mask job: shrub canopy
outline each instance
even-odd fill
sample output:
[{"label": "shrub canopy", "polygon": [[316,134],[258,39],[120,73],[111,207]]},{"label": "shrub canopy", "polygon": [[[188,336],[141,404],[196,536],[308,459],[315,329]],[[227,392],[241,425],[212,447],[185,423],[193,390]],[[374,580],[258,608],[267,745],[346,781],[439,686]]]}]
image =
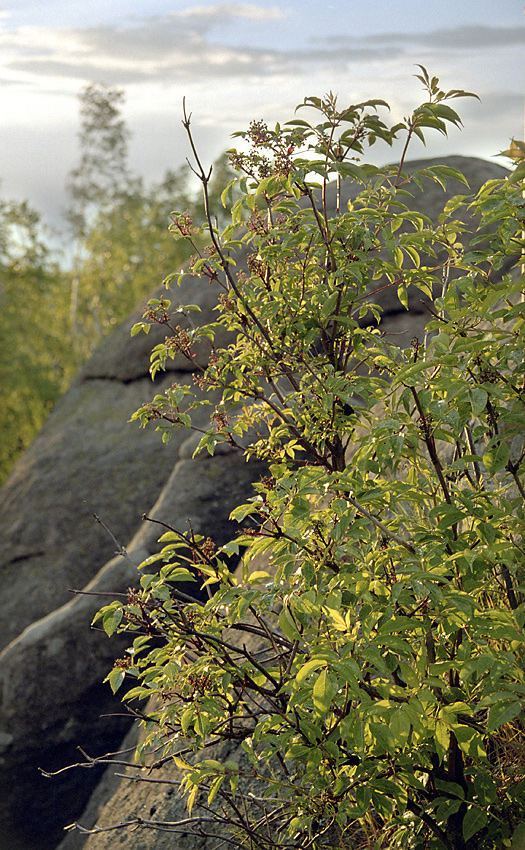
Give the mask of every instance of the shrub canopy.
[{"label": "shrub canopy", "polygon": [[[268,475],[255,484],[255,495],[231,514],[246,530],[218,551],[208,539],[171,528],[162,536],[163,551],[142,564],[140,589],[104,608],[98,616],[107,632],[128,631],[134,643],[107,678],[115,691],[129,677],[137,679],[126,700],[155,698],[144,716],[145,737],[137,752],[140,765],[159,758],[158,748],[182,769],[181,785],[195,830],[207,832],[193,806],[200,802],[235,846],[306,848],[328,845],[468,850],[509,846],[525,806],[522,712],[525,696],[523,606],[524,394],[523,277],[514,271],[495,284],[492,276],[523,249],[522,144],[513,145],[517,169],[505,179],[488,181],[474,197],[461,174],[443,165],[408,174],[403,165],[411,138],[462,123],[450,102],[469,93],[446,91],[421,68],[427,99],[406,121],[389,128],[383,119],[384,101],[374,100],[341,108],[335,96],[305,98],[299,117],[273,129],[257,121],[241,136],[246,148],[230,153],[239,178],[224,189],[224,200],[240,189],[229,226],[219,233],[206,206],[212,249],[197,254],[192,267],[218,289],[217,322],[197,328],[195,305],[172,311],[169,298],[152,301],[136,333],[159,320],[171,333],[152,353],[152,375],[176,352],[191,358],[195,342],[209,340],[210,364],[195,374],[196,389],[178,385],[144,405],[134,416],[143,425],[153,421],[167,440],[173,427],[191,426],[192,410],[210,404],[211,422],[198,447],[212,454],[221,442],[268,462]],[[430,305],[425,335],[404,349],[382,331],[376,295],[387,286],[395,289],[402,306],[416,290]],[[436,224],[410,208],[411,192],[427,178],[444,186],[452,178],[464,182],[464,193],[448,203]],[[406,140],[399,166],[379,168],[362,161],[368,145]],[[210,742],[240,741],[243,755],[223,762],[205,756]],[[207,603],[192,600],[176,589],[180,581],[199,580],[210,590]],[[174,214],[173,235],[199,245],[189,216]],[[186,113],[185,121],[206,200],[210,176],[201,166]],[[343,180],[354,182],[354,199],[342,208],[339,189]],[[218,329],[229,331],[231,343],[219,349],[213,342]],[[236,251],[248,248],[247,270],[235,266]],[[206,391],[220,391],[221,401],[212,405]],[[335,191],[335,210],[329,212],[328,191]],[[231,555],[242,557],[238,571],[231,569]],[[471,224],[462,223],[459,212],[468,210]],[[259,791],[247,793],[248,775]]]}]

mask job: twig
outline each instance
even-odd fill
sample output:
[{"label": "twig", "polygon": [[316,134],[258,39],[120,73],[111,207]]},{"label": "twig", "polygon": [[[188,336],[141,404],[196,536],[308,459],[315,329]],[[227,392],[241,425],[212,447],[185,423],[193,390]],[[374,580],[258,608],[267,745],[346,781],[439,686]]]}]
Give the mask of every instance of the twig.
[{"label": "twig", "polygon": [[120,544],[112,532],[108,527],[92,509],[84,499],[84,502],[97,523],[101,525],[111,538],[117,548],[115,554],[120,555],[126,559],[136,570],[139,566],[134,563],[128,554],[126,548]]},{"label": "twig", "polygon": [[417,555],[416,549],[408,542],[392,531],[365,508],[354,498],[350,494],[348,491],[341,491],[345,499],[351,504],[364,516],[368,519],[387,536],[403,547],[413,555]]}]

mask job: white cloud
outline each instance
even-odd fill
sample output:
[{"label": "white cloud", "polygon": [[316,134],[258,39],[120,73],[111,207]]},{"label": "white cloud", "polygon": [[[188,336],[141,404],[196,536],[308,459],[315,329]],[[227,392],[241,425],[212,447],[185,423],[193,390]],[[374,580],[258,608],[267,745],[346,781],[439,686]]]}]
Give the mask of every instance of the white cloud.
[{"label": "white cloud", "polygon": [[321,48],[322,52],[330,48],[338,50],[351,49],[369,50],[372,46],[375,52],[381,51],[385,54],[393,49],[413,52],[415,46],[438,49],[447,53],[459,51],[489,51],[504,47],[511,47],[525,43],[525,27],[512,27],[475,25],[444,28],[420,32],[382,32],[357,38],[349,34],[332,35],[316,39],[314,43],[327,46]]},{"label": "white cloud", "polygon": [[251,20],[274,19],[280,13],[274,8],[264,9],[250,5],[228,3],[214,8],[198,7],[186,11],[148,19],[139,25],[126,27],[102,26],[72,29],[21,28],[17,31],[0,33],[0,43],[4,56],[3,64],[6,71],[43,78],[61,76],[83,80],[104,79],[107,83],[121,85],[149,80],[153,77],[175,80],[190,75],[203,78],[210,74],[234,77],[251,69],[258,74],[271,73],[276,61],[281,66],[288,63],[285,56],[277,51],[265,51],[264,55],[258,49],[229,47],[226,40],[223,44],[210,43],[205,36],[214,25],[234,15]]},{"label": "white cloud", "polygon": [[[212,6],[198,6],[160,16],[150,17],[128,26],[106,25],[78,28],[53,29],[24,27],[14,31],[0,30],[4,72],[11,78],[18,73],[27,79],[28,75],[41,83],[44,78],[61,76],[78,80],[102,80],[111,85],[126,85],[150,81],[156,77],[164,83],[220,77],[233,79],[241,75],[271,76],[285,73],[296,74],[305,72],[307,66],[327,67],[343,71],[351,62],[388,62],[397,57],[407,56],[413,62],[414,50],[419,46],[419,55],[434,51],[442,62],[447,55],[477,52],[486,56],[490,49],[511,48],[525,42],[525,28],[475,26],[436,30],[420,33],[382,33],[357,39],[341,35],[318,39],[291,52],[257,45],[230,46],[228,26],[235,20],[247,20],[253,24],[280,19],[284,15],[278,8],[230,2]],[[215,31],[221,29],[222,39],[218,42]]]},{"label": "white cloud", "polygon": [[283,12],[277,6],[267,7],[263,7],[252,4],[236,3],[230,2],[228,3],[223,3],[217,6],[195,6],[174,14],[183,17],[192,18],[209,21],[212,20],[219,20],[223,22],[233,19],[242,19],[254,21],[266,21],[279,19],[285,17]]}]

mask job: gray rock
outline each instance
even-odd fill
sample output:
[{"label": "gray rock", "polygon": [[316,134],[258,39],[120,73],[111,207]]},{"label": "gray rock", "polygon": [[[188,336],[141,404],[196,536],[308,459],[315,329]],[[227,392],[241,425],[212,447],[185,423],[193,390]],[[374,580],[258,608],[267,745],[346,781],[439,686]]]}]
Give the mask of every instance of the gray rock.
[{"label": "gray rock", "polygon": [[[77,381],[99,378],[127,383],[149,376],[150,355],[153,347],[163,341],[170,331],[161,326],[153,326],[148,334],[141,333],[135,337],[130,337],[130,330],[133,324],[141,320],[145,304],[134,312],[130,318],[119,326],[114,332],[94,353],[81,370]],[[180,287],[174,282],[168,291],[163,286],[149,297],[154,298],[168,298],[171,302],[171,310],[175,310],[185,305],[197,305],[201,312],[189,312],[189,323],[182,314],[173,318],[173,324],[188,327],[191,322],[201,325],[216,321],[218,315],[214,309],[216,302],[216,292],[213,286],[205,281],[192,275],[188,275],[181,282]],[[194,371],[197,365],[206,365],[210,347],[204,343],[194,346],[195,357],[193,365],[184,355],[180,354],[167,362],[167,372],[185,373]],[[223,331],[219,331],[216,339],[220,346],[227,340]],[[243,263],[244,252],[238,255],[238,262]]]},{"label": "gray rock", "polygon": [[[96,781],[96,770],[65,771],[58,780],[40,777],[36,765],[53,771],[79,759],[74,747],[80,745],[94,756],[116,747],[128,725],[128,718],[99,719],[101,713],[123,711],[101,681],[120,649],[118,640],[110,640],[88,626],[105,598],[91,593],[123,592],[138,580],[134,565],[121,556],[114,558],[114,542],[93,519],[92,511],[99,515],[120,542],[128,543],[129,558],[136,564],[155,549],[158,527],[140,522],[144,511],[182,530],[190,524],[221,542],[232,534],[227,519],[231,507],[244,499],[261,468],[247,466],[235,453],[192,459],[186,432],[178,432],[166,447],[152,428],[143,430],[126,422],[133,410],[174,380],[192,382],[189,361],[180,357],[170,365],[173,371],[152,386],[148,374],[150,348],[164,336],[162,331],[129,339],[130,326],[141,316],[141,309],[94,353],[0,492],[0,523],[3,545],[0,554],[0,587],[3,603],[0,615],[0,645],[6,646],[0,657],[0,794],[4,803],[0,815],[0,829],[11,850],[46,850],[59,843],[61,826],[77,817]],[[417,303],[408,315],[394,298],[383,298],[386,331],[418,335],[428,316]],[[465,172],[473,190],[490,178],[505,176],[505,170],[489,162],[452,156],[442,162]],[[215,294],[209,283],[191,277],[186,279],[180,300],[202,305],[204,321],[212,320]],[[467,190],[452,180],[446,195],[430,183],[414,200],[413,206],[434,217],[449,196]],[[150,831],[147,841],[141,837],[128,846],[162,849],[161,839]],[[133,811],[141,809],[141,785],[127,789]],[[85,589],[88,593],[71,598],[69,588]],[[204,346],[196,359],[204,363],[207,353]],[[410,164],[415,168],[434,163],[430,160]],[[92,836],[89,850],[102,848]],[[172,835],[169,847],[178,847]]]},{"label": "gray rock", "polygon": [[[1,519],[0,586],[3,603],[0,615],[0,766],[0,831],[9,837],[11,850],[31,850],[56,846],[63,823],[81,809],[98,778],[96,769],[85,773],[81,779],[67,773],[52,783],[38,774],[37,765],[52,771],[78,759],[77,744],[96,741],[97,754],[117,747],[130,723],[129,716],[100,720],[100,714],[122,713],[119,700],[113,699],[102,681],[119,648],[98,632],[89,631],[92,617],[107,598],[98,595],[72,598],[71,589],[87,589],[91,592],[122,591],[138,583],[138,572],[121,558],[112,559],[116,545],[92,515],[97,514],[120,542],[130,543],[136,565],[155,550],[162,528],[141,523],[144,510],[182,529],[204,530],[220,544],[234,533],[227,516],[248,493],[257,469],[229,451],[191,461],[194,444],[182,428],[166,446],[153,428],[143,429],[126,421],[138,406],[175,381],[194,385],[188,361],[181,357],[173,364],[180,369],[152,383],[148,375],[150,349],[156,333],[130,338],[130,326],[142,316],[141,308],[93,355],[59,404],[0,492]],[[189,276],[182,297],[203,307],[202,320],[211,321],[215,294],[209,284]],[[208,412],[198,413],[198,428],[208,424]],[[103,367],[105,346],[109,349],[106,376]],[[93,586],[85,587],[107,563]]]},{"label": "gray rock", "polygon": [[[108,639],[102,631],[90,629],[90,623],[100,606],[112,600],[114,593],[126,594],[128,588],[138,585],[137,565],[158,550],[157,539],[165,529],[156,523],[165,523],[183,531],[191,528],[196,533],[205,532],[220,544],[230,538],[234,530],[227,520],[229,513],[246,495],[254,477],[262,472],[262,465],[247,464],[240,454],[224,450],[213,457],[201,455],[197,460],[187,459],[188,447],[182,446],[182,458],[176,465],[151,513],[155,523],[144,523],[129,545],[126,556],[114,557],[75,598],[30,626],[0,654],[0,741],[2,745],[0,787],[3,803],[0,815],[0,830],[15,822],[19,844],[13,836],[11,849],[45,847],[50,834],[58,843],[60,826],[75,816],[97,778],[96,771],[90,771],[80,783],[74,772],[61,775],[60,814],[48,805],[50,794],[57,796],[55,780],[45,778],[37,772],[36,765],[49,772],[79,760],[75,748],[79,743],[99,755],[116,748],[131,721],[119,702],[101,682],[126,643],[121,639]],[[23,773],[23,792],[13,778]],[[181,587],[188,593],[196,593],[195,584]],[[109,720],[100,714],[121,715]]]},{"label": "gray rock", "polygon": [[[151,379],[145,378],[126,384],[115,380],[98,379],[77,381],[60,401],[30,448],[20,459],[0,493],[0,509],[3,545],[0,554],[0,592],[3,602],[0,614],[0,646],[5,646],[28,625],[69,600],[71,588],[82,588],[113,554],[114,543],[93,520],[92,511],[100,515],[119,540],[128,541],[138,526],[142,512],[153,504],[165,483],[177,459],[180,445],[187,435],[182,431],[176,434],[169,445],[163,445],[153,430],[143,430],[127,421],[140,404],[152,395]],[[159,390],[171,383],[171,378],[158,383]]]}]

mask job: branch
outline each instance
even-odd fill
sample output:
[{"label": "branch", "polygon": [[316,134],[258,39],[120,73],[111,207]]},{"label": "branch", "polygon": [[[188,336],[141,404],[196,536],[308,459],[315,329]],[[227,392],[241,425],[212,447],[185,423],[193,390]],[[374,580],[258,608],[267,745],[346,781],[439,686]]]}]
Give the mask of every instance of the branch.
[{"label": "branch", "polygon": [[[70,830],[77,829],[83,834],[91,835],[98,834],[105,832],[113,831],[127,827],[136,827],[140,826],[149,829],[154,829],[160,831],[176,832],[181,828],[194,824],[196,825],[202,822],[216,823],[218,819],[211,817],[194,817],[175,822],[164,821],[160,822],[150,821],[139,818],[106,827],[94,827],[90,829],[85,828],[76,822],[65,827],[65,830]],[[183,833],[187,830],[182,829]]]},{"label": "branch", "polygon": [[[430,431],[428,418],[423,410],[418,394],[414,386],[410,386],[409,388],[414,399],[421,421],[423,432],[424,441],[427,447],[430,457],[438,478],[445,500],[449,504],[453,504],[448,486],[444,477],[442,465],[437,453],[434,437]],[[457,525],[455,525],[456,532],[457,534]]]},{"label": "branch", "polygon": [[214,247],[220,259],[222,268],[227,278],[228,282],[242,303],[244,308],[252,321],[267,342],[271,350],[273,350],[272,340],[270,335],[265,327],[260,322],[249,306],[245,302],[232,274],[230,273],[228,261],[216,236],[211,218],[208,187],[211,174],[211,169],[206,173],[201,163],[191,131],[191,112],[188,116],[186,109],[185,98],[183,100],[183,111],[184,119],[182,122],[187,134],[194,158],[198,168],[198,171],[189,164],[192,170],[202,183],[203,191],[205,213],[211,240]]},{"label": "branch", "polygon": [[388,537],[406,549],[411,555],[417,555],[416,549],[408,542],[392,531],[365,508],[354,498],[350,494],[350,492],[342,490],[342,494],[358,511],[360,513],[368,519]]},{"label": "branch", "polygon": [[97,523],[101,525],[111,538],[117,548],[115,554],[120,555],[126,559],[135,569],[138,569],[138,565],[134,563],[128,554],[126,548],[118,542],[115,536],[109,528],[91,508],[88,503],[84,500],[84,502]]},{"label": "branch", "polygon": [[423,821],[441,842],[445,848],[445,850],[454,850],[446,835],[429,815],[416,803],[409,799],[407,800],[407,808]]}]

